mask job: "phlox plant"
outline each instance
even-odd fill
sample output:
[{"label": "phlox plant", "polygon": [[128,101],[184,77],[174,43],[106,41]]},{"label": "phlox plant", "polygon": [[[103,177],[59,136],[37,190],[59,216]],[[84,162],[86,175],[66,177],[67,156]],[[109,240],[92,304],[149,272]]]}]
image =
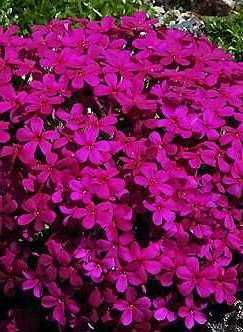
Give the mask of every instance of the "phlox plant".
[{"label": "phlox plant", "polygon": [[[183,324],[185,331],[205,325],[208,318],[208,308],[212,305],[233,305],[242,289],[241,279],[243,244],[242,211],[243,183],[243,64],[235,62],[230,55],[212,45],[205,37],[195,37],[177,30],[156,27],[155,20],[147,18],[144,12],[139,12],[130,17],[122,17],[118,23],[111,17],[105,17],[99,22],[82,19],[53,20],[47,25],[34,26],[29,36],[21,37],[16,26],[0,31],[0,281],[1,331],[38,332],[44,321],[52,322],[58,331],[127,331],[131,332],[168,331],[170,327]],[[34,314],[28,314],[34,305]]]}]

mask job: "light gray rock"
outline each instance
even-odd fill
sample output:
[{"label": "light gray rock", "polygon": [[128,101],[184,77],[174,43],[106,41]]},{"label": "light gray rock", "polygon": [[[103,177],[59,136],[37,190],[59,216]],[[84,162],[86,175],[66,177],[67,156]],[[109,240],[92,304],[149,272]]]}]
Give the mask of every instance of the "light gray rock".
[{"label": "light gray rock", "polygon": [[180,10],[176,9],[165,10],[164,7],[161,7],[157,6],[153,8],[159,21],[158,25],[160,25],[174,28],[189,32],[195,35],[199,35],[202,33],[205,26],[204,23],[199,16],[194,13],[188,11],[186,12],[181,12]]}]

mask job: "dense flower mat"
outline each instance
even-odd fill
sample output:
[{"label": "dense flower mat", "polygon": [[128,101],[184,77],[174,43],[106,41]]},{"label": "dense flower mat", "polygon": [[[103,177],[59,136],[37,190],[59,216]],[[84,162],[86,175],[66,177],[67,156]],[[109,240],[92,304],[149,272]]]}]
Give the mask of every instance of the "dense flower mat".
[{"label": "dense flower mat", "polygon": [[17,310],[24,309],[15,298],[30,299],[38,306],[37,315],[56,322],[60,330],[85,331],[95,330],[97,324],[110,327],[112,331],[153,331],[183,321],[187,329],[207,321],[207,308],[210,303],[233,304],[241,287],[238,280],[243,247],[242,211],[243,173],[243,67],[222,50],[212,46],[205,37],[196,38],[179,31],[154,27],[154,20],[147,19],[145,13],[137,13],[131,17],[122,17],[118,24],[109,16],[98,22],[79,20],[52,21],[47,25],[33,27],[32,33],[26,37],[18,36],[16,26],[0,32],[0,250],[1,321],[4,331],[23,331],[18,325]]}]

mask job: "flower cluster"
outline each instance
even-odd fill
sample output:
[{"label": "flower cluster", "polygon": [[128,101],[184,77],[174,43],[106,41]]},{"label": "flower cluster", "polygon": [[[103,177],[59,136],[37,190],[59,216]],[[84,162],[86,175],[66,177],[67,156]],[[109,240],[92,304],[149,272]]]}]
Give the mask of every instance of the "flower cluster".
[{"label": "flower cluster", "polygon": [[[20,37],[15,26],[0,31],[0,271],[1,300],[16,304],[1,309],[2,329],[8,331],[25,331],[21,324],[19,310],[24,311],[30,298],[38,306],[37,315],[53,322],[62,330],[91,331],[98,327],[112,327],[112,331],[150,332],[184,322],[186,329],[192,329],[195,324],[205,324],[207,320],[207,309],[210,304],[233,304],[240,287],[238,281],[243,248],[242,212],[243,180],[243,67],[222,50],[215,47],[204,37],[195,37],[177,30],[154,27],[155,22],[139,12],[130,17],[122,17],[119,23],[109,16],[98,22],[91,22],[85,19],[53,21],[46,25],[35,26],[29,36]],[[23,308],[15,299],[19,297],[26,300]]]}]

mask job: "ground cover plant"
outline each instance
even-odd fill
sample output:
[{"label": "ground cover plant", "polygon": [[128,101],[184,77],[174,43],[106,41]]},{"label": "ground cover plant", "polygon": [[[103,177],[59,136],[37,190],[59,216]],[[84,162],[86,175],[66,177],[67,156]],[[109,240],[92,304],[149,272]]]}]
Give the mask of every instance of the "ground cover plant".
[{"label": "ground cover plant", "polygon": [[236,11],[229,16],[223,17],[209,17],[205,18],[206,26],[205,32],[210,38],[214,42],[221,47],[225,48],[229,52],[233,54],[238,61],[243,61],[243,37],[242,39],[243,33],[243,9],[238,8],[240,9]]},{"label": "ground cover plant", "polygon": [[243,162],[242,150],[243,132],[243,65],[234,61],[230,55],[212,45],[205,37],[194,37],[181,31],[153,26],[155,21],[140,11],[132,16],[123,16],[118,24],[112,17],[107,17],[98,22],[81,19],[55,20],[46,25],[34,26],[30,35],[20,37],[16,26],[0,31],[0,226],[0,245],[1,327],[3,331],[40,331],[41,328],[60,331],[159,331],[180,326],[180,332],[206,325],[208,307],[232,305],[242,290],[241,278],[243,243],[242,218]]},{"label": "ground cover plant", "polygon": [[2,0],[0,7],[0,23],[6,25],[17,22],[20,25],[23,32],[27,32],[32,24],[43,24],[54,18],[81,17],[93,19],[99,19],[105,16],[111,15],[115,17],[119,17],[123,15],[128,15],[139,9],[148,9],[150,4],[142,0],[123,0],[119,1],[105,0],[89,0],[85,1],[73,0],[51,0],[53,1],[45,0]]}]

